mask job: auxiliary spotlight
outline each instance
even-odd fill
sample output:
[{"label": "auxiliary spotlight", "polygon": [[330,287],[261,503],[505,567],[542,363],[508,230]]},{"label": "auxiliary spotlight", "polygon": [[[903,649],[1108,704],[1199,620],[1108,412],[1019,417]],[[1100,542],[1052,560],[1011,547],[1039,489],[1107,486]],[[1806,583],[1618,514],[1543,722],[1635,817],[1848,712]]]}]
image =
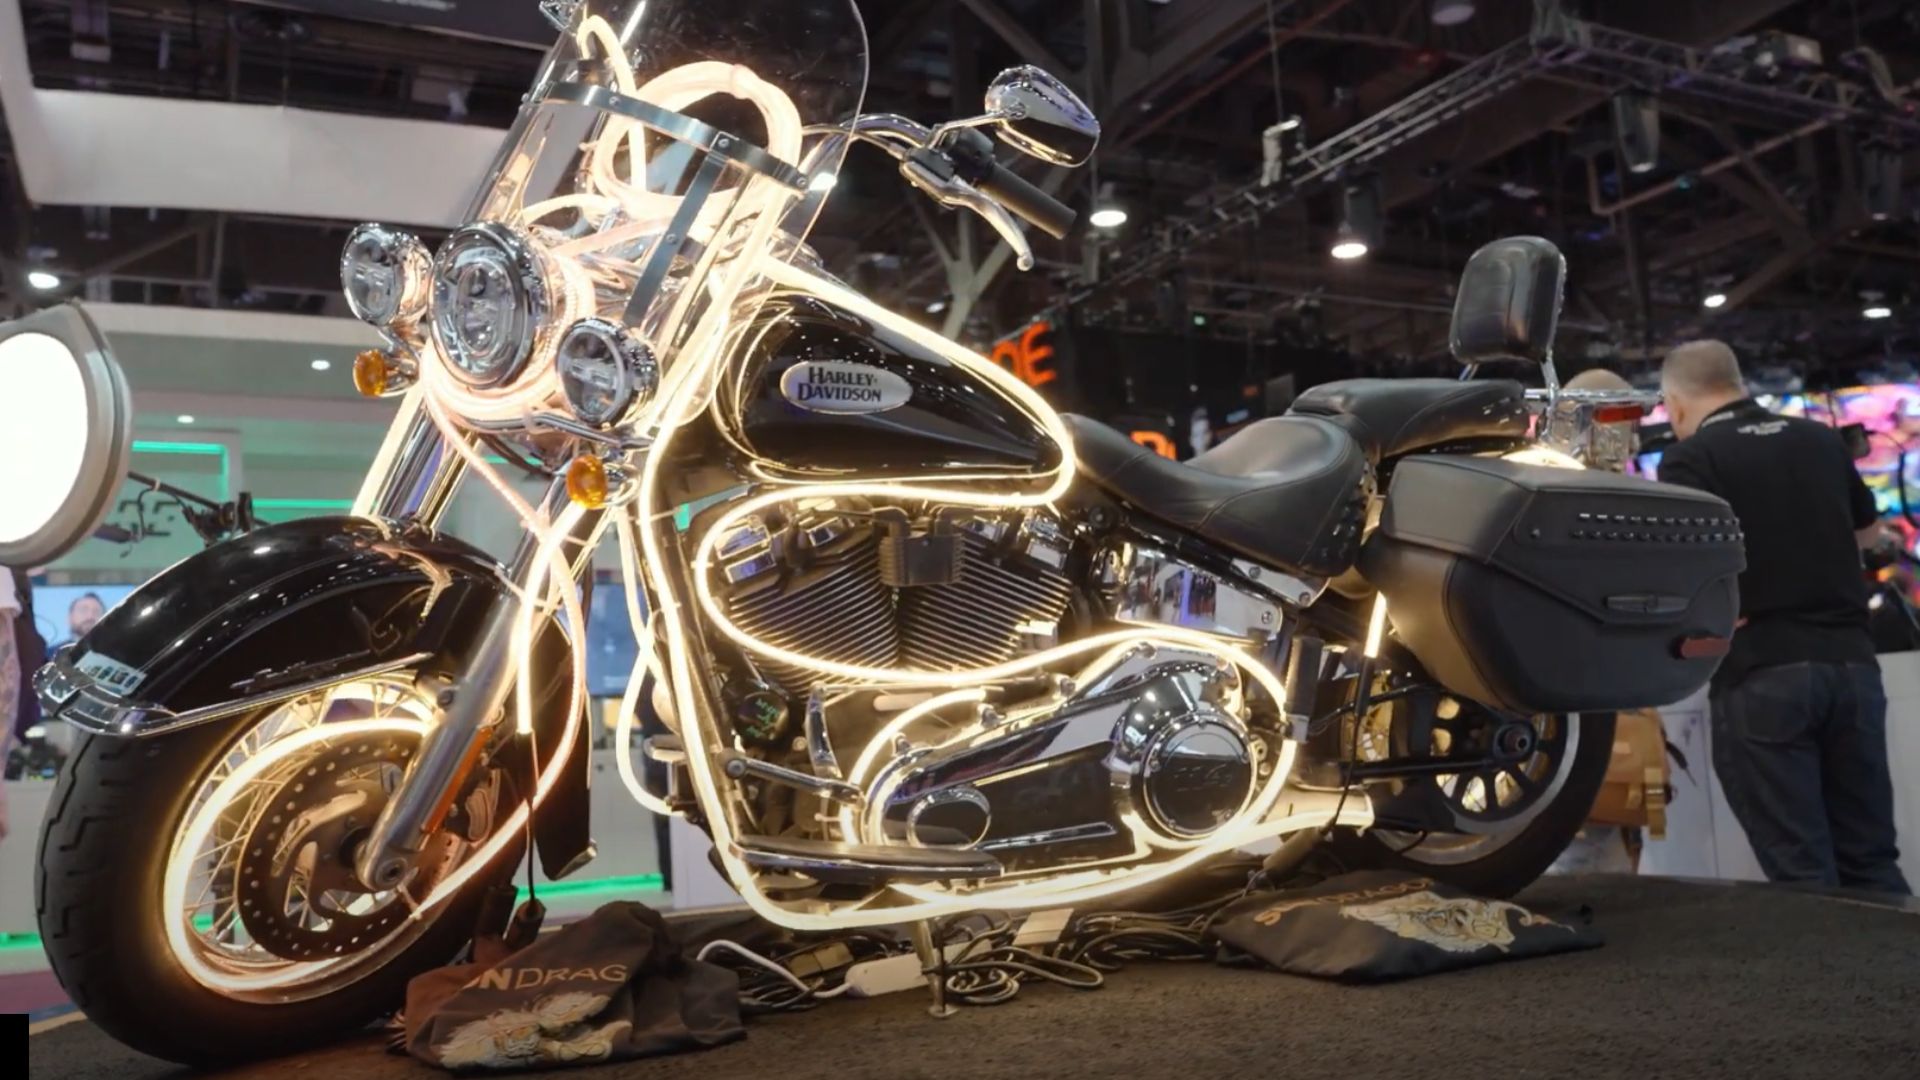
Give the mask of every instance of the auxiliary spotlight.
[{"label": "auxiliary spotlight", "polygon": [[1862,311],[1862,317],[1869,320],[1879,320],[1891,317],[1892,311],[1890,307],[1878,303],[1865,307]]},{"label": "auxiliary spotlight", "polygon": [[1470,20],[1476,13],[1476,6],[1473,0],[1433,0],[1430,16],[1433,23],[1440,26],[1455,26]]},{"label": "auxiliary spotlight", "polygon": [[1716,309],[1721,307],[1726,304],[1728,297],[1723,293],[1715,292],[1704,297],[1702,301],[1702,306],[1709,309]]},{"label": "auxiliary spotlight", "polygon": [[1331,256],[1342,261],[1362,258],[1370,252],[1370,246],[1349,228],[1343,225],[1330,249]]},{"label": "auxiliary spotlight", "polygon": [[62,279],[56,274],[49,271],[36,269],[28,272],[27,277],[27,283],[33,288],[40,291],[50,291],[59,287]]}]

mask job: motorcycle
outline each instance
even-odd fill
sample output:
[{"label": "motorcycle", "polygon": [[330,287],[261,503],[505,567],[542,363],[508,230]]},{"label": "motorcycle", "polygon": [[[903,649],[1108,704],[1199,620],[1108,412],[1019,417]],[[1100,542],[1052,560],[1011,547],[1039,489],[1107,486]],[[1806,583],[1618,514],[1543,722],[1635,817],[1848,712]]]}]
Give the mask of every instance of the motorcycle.
[{"label": "motorcycle", "polygon": [[[212,546],[147,583],[35,676],[47,712],[83,729],[44,830],[37,879],[40,927],[56,975],[93,1021],[129,1046],[184,1063],[276,1053],[347,1030],[392,1007],[410,977],[453,956],[473,934],[480,902],[532,851],[555,878],[590,860],[582,648],[592,552],[610,537],[640,649],[615,733],[620,779],[642,806],[696,822],[748,908],[796,931],[918,924],[965,911],[1074,907],[1182,874],[1236,849],[1268,846],[1283,863],[1324,842],[1354,866],[1402,865],[1488,894],[1511,894],[1543,872],[1585,818],[1611,753],[1611,710],[1675,701],[1707,682],[1734,627],[1741,538],[1727,506],[1709,495],[1581,468],[1574,444],[1608,402],[1556,394],[1550,351],[1565,267],[1547,241],[1518,237],[1481,249],[1463,275],[1451,344],[1462,362],[1539,364],[1549,389],[1531,398],[1514,379],[1351,380],[1316,388],[1187,463],[1165,459],[1091,419],[1065,415],[985,358],[875,304],[824,271],[805,240],[852,143],[879,149],[918,192],[987,220],[1027,267],[1025,224],[1064,236],[1074,213],[995,159],[993,138],[1055,167],[1085,162],[1100,125],[1059,79],[1023,66],[992,81],[982,115],[936,125],[865,112],[866,36],[851,0],[588,0],[547,5],[561,31],[467,219],[435,252],[396,228],[362,225],[341,260],[350,306],[388,338],[354,365],[363,392],[400,397],[400,410],[350,515],[269,525]],[[457,487],[478,483],[525,524],[524,540],[504,564],[435,527]],[[646,694],[671,732],[638,747],[670,779],[656,790],[634,758],[634,716]],[[548,478],[544,498],[526,500],[489,456]]]}]

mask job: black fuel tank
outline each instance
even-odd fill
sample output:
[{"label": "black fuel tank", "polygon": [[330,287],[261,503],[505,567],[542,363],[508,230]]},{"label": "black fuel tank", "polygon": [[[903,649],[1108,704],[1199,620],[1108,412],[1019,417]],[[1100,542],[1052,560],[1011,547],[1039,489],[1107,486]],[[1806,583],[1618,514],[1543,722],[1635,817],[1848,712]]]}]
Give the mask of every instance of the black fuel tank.
[{"label": "black fuel tank", "polygon": [[1050,472],[1061,463],[1062,450],[1031,414],[996,387],[932,349],[816,297],[787,292],[768,301],[741,339],[747,354],[738,359],[737,376],[722,379],[718,413],[739,444],[760,458],[764,470],[797,478],[822,479],[855,475],[868,480],[924,474],[954,467],[990,470],[1013,476]]}]

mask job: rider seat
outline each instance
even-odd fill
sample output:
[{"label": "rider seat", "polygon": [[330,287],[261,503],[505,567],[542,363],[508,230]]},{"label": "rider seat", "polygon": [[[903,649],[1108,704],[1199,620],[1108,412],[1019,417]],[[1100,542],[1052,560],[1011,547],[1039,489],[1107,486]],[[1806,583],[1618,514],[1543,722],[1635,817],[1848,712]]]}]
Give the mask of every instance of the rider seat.
[{"label": "rider seat", "polygon": [[1374,464],[1422,449],[1483,438],[1525,438],[1530,428],[1522,385],[1512,380],[1425,379],[1358,379],[1338,381],[1311,387],[1297,398],[1290,411],[1295,415],[1324,417],[1344,427],[1360,444]]},{"label": "rider seat", "polygon": [[1108,426],[1085,417],[1067,415],[1080,468],[1098,487],[1146,514],[1264,564],[1309,576],[1339,574],[1351,565],[1365,516],[1372,475],[1360,446],[1338,425],[1326,419],[1287,416],[1257,421],[1184,464],[1162,456]]}]

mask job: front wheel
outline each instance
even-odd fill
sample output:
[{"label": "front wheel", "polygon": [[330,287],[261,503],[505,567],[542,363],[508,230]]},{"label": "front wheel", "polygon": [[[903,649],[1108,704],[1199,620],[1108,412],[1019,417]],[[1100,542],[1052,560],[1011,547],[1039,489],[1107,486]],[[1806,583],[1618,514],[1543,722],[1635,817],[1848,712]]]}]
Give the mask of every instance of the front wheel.
[{"label": "front wheel", "polygon": [[1355,868],[1394,868],[1422,874],[1484,897],[1510,897],[1540,877],[1568,846],[1585,822],[1606,775],[1611,757],[1615,716],[1611,712],[1539,717],[1532,722],[1539,733],[1532,756],[1481,775],[1451,775],[1417,782],[1434,786],[1430,794],[1452,814],[1461,831],[1410,833],[1387,829],[1335,833],[1333,851],[1344,863]]},{"label": "front wheel", "polygon": [[107,1033],[137,1050],[180,1063],[201,1064],[275,1054],[349,1032],[395,1006],[411,976],[451,959],[472,933],[482,893],[511,874],[521,844],[494,826],[507,820],[508,783],[489,772],[455,805],[407,883],[386,892],[367,891],[352,872],[353,853],[390,794],[433,714],[408,673],[396,673],[338,686],[254,712],[148,739],[86,738],[60,776],[41,840],[36,878],[38,925],[54,971],[76,1004]]}]

